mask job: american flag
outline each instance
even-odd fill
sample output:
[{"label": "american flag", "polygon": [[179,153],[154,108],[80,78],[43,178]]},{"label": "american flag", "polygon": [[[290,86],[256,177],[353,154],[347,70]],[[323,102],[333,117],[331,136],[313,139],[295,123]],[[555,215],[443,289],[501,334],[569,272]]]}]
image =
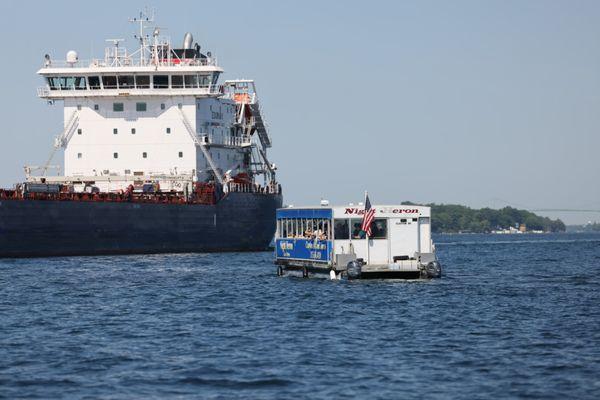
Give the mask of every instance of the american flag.
[{"label": "american flag", "polygon": [[374,219],[375,209],[373,208],[372,207],[367,193],[366,195],[365,204],[365,208],[361,229],[362,230],[366,232],[367,236],[371,236],[372,231],[371,230],[371,225]]}]

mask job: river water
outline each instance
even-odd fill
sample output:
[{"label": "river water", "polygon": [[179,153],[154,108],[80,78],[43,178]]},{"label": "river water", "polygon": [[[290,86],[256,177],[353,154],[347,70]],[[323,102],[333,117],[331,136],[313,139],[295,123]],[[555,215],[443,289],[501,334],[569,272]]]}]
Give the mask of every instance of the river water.
[{"label": "river water", "polygon": [[338,398],[401,399],[491,398],[600,399],[600,234],[547,234],[541,235],[442,235],[435,238],[445,275],[442,279],[430,281],[334,281],[276,276],[271,253],[200,254],[0,260],[0,398],[76,398],[334,399]]}]

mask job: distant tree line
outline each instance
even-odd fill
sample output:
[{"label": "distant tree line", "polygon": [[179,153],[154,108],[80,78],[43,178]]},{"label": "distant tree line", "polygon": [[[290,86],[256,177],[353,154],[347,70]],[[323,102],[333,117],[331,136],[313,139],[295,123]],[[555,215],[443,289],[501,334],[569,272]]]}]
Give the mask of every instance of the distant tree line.
[{"label": "distant tree line", "polygon": [[[564,223],[559,219],[553,220],[549,218],[539,216],[529,211],[508,207],[500,209],[483,208],[481,209],[472,209],[463,205],[441,204],[426,204],[431,207],[432,221],[432,231],[435,233],[456,233],[461,232],[486,233],[496,230],[507,229],[510,227],[517,227],[521,224],[525,224],[528,230],[540,230],[548,232],[564,232],[566,228]],[[402,204],[415,204],[410,202],[405,202]]]}]

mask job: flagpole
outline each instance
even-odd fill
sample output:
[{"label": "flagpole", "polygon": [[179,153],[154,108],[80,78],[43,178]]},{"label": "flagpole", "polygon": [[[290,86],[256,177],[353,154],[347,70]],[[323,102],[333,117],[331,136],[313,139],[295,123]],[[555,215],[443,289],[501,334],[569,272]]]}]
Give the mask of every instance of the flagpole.
[{"label": "flagpole", "polygon": [[[370,263],[370,255],[369,240],[369,236],[367,231],[365,231],[366,247],[366,264],[369,265]],[[366,190],[365,193],[365,214],[366,212],[366,201],[368,196],[368,192]]]}]

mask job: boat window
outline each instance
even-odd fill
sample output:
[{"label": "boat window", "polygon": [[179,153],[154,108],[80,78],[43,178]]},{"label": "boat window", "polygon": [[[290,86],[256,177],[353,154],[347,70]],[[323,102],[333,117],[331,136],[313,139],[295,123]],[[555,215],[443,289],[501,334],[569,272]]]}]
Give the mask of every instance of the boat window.
[{"label": "boat window", "polygon": [[93,90],[96,90],[101,89],[100,81],[100,77],[96,76],[89,76],[88,79],[89,88]]},{"label": "boat window", "polygon": [[156,88],[168,88],[168,75],[154,75],[153,78],[153,87]]},{"label": "boat window", "polygon": [[171,84],[172,88],[182,88],[184,87],[183,80],[183,76],[181,75],[173,75],[171,78]]},{"label": "boat window", "polygon": [[145,89],[150,88],[150,77],[145,75],[143,76],[137,76],[135,77],[136,83],[136,87],[139,89]]},{"label": "boat window", "polygon": [[140,112],[144,112],[147,111],[147,103],[143,102],[137,102],[136,105],[136,111]]},{"label": "boat window", "polygon": [[124,103],[113,103],[113,111],[116,112],[123,112],[124,110]]},{"label": "boat window", "polygon": [[102,81],[104,89],[116,89],[117,87],[117,80],[116,76],[102,76]]},{"label": "boat window", "polygon": [[429,224],[430,222],[430,218],[428,217],[420,217],[419,220],[420,224]]},{"label": "boat window", "polygon": [[47,80],[49,86],[51,90],[58,90],[60,87],[60,79],[57,77],[48,77]]},{"label": "boat window", "polygon": [[211,75],[213,75],[212,84],[215,85],[216,85],[219,78],[219,74],[220,74],[219,72],[215,72]]},{"label": "boat window", "polygon": [[387,237],[387,219],[374,219],[374,220],[371,225],[371,232],[372,230],[371,238],[374,239],[386,239]]},{"label": "boat window", "polygon": [[366,237],[366,233],[361,229],[362,227],[362,219],[351,219],[350,222],[351,239],[363,239]]},{"label": "boat window", "polygon": [[135,86],[134,80],[134,76],[132,75],[122,75],[118,77],[118,82],[120,90],[121,89],[125,89],[134,88]]},{"label": "boat window", "polygon": [[87,89],[86,82],[86,77],[82,76],[78,77],[75,77],[74,80],[74,86],[76,90],[85,90]]},{"label": "boat window", "polygon": [[337,239],[341,240],[345,240],[349,239],[349,224],[347,219],[335,219],[334,222],[334,238]]}]

